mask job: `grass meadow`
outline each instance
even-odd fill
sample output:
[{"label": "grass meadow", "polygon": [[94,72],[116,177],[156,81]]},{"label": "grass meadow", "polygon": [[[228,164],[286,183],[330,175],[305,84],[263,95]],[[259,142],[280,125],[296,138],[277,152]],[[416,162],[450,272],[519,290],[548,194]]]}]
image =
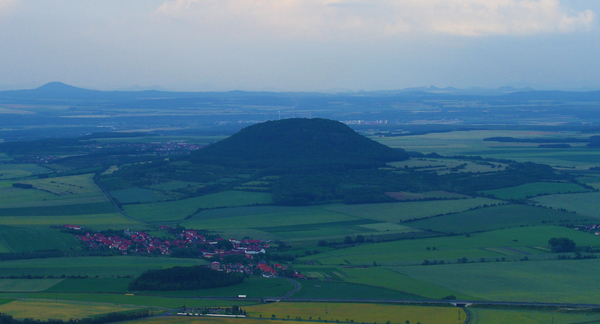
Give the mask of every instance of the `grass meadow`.
[{"label": "grass meadow", "polygon": [[486,195],[492,195],[497,198],[505,200],[512,199],[526,199],[537,196],[564,193],[569,193],[586,192],[590,190],[584,188],[579,185],[572,183],[542,182],[538,183],[531,183],[515,187],[505,188],[500,189],[483,191],[482,193]]},{"label": "grass meadow", "polygon": [[400,299],[411,300],[427,299],[419,296],[395,290],[374,286],[335,281],[311,280],[301,281],[301,289],[291,297],[296,298],[335,299],[350,300],[354,299],[389,300],[396,300]]},{"label": "grass meadow", "polygon": [[118,213],[113,213],[109,214],[87,215],[59,216],[31,216],[27,217],[21,216],[10,216],[0,217],[0,225],[13,226],[34,227],[70,224],[82,226],[87,229],[96,229],[94,230],[108,229],[145,228],[147,225],[138,221],[126,217]]},{"label": "grass meadow", "polygon": [[55,285],[59,284],[63,279],[0,279],[0,292],[37,292],[46,290],[50,288]]},{"label": "grass meadow", "polygon": [[590,312],[586,309],[582,310],[563,311],[555,310],[538,310],[518,309],[514,310],[506,309],[488,309],[477,307],[471,307],[467,310],[471,313],[472,319],[471,323],[476,324],[504,324],[508,323],[531,324],[547,323],[562,324],[587,323],[596,323],[600,322],[600,314],[596,312]]},{"label": "grass meadow", "polygon": [[502,205],[500,206],[489,207],[438,217],[436,217],[405,223],[405,225],[417,228],[422,229],[445,233],[455,233],[457,234],[492,230],[529,225],[541,225],[548,222],[557,223],[561,221],[567,221],[571,222],[580,220],[585,217],[578,215],[565,212],[530,206],[520,205]]},{"label": "grass meadow", "polygon": [[522,257],[534,254],[547,253],[543,251],[548,244],[548,240],[553,237],[566,237],[572,239],[580,246],[600,246],[600,237],[590,234],[558,226],[529,226],[466,235],[395,241],[375,244],[365,244],[350,248],[335,250],[301,258],[301,260],[313,260],[325,265],[372,265],[374,261],[379,265],[389,266],[421,263],[424,259],[431,260],[450,260],[455,263],[457,258],[465,257],[470,258],[497,258]]},{"label": "grass meadow", "polygon": [[116,293],[128,293],[127,287],[132,278],[87,278],[85,279],[62,279],[57,283],[43,290],[49,292],[65,293],[66,292],[78,292],[87,293],[98,292],[109,293],[107,292]]},{"label": "grass meadow", "polygon": [[591,192],[589,193],[585,193],[562,195],[553,195],[534,198],[533,201],[543,206],[558,209],[564,209],[575,212],[580,215],[590,217],[596,219],[600,218],[600,213],[598,207],[598,201],[600,201],[600,192]]},{"label": "grass meadow", "polygon": [[[0,179],[9,179],[22,178],[30,176],[34,174],[47,173],[52,171],[48,169],[40,166],[36,164],[0,164]],[[6,155],[2,155],[4,156],[0,156],[1,160],[6,160]]]},{"label": "grass meadow", "polygon": [[161,258],[126,256],[116,256],[112,257],[88,257],[66,258],[53,258],[37,259],[4,261],[0,263],[0,276],[19,276],[23,275],[44,276],[51,276],[74,275],[95,277],[96,276],[109,278],[120,276],[138,275],[143,272],[150,269],[161,269],[176,266],[190,266],[194,265],[207,264],[204,260],[189,259]]},{"label": "grass meadow", "polygon": [[144,204],[126,205],[123,210],[130,216],[148,222],[178,222],[189,216],[193,215],[198,209],[205,209],[225,207],[233,207],[260,204],[266,204],[271,203],[272,198],[270,193],[261,193],[237,191],[225,191],[214,194],[198,197],[168,202],[160,202]]},{"label": "grass meadow", "polygon": [[54,229],[39,227],[23,227],[3,226],[0,226],[0,237],[3,243],[9,248],[11,252],[19,252],[41,250],[68,250],[79,246],[79,242],[73,235],[60,232]]},{"label": "grass meadow", "polygon": [[562,260],[540,261],[491,262],[426,266],[398,267],[393,270],[413,278],[425,281],[464,294],[487,300],[500,301],[585,303],[592,303],[600,299],[600,293],[592,283],[597,277],[597,270],[600,265],[600,260],[593,259],[591,260]]},{"label": "grass meadow", "polygon": [[279,297],[292,290],[294,287],[287,279],[281,278],[272,278],[254,277],[245,279],[241,284],[226,287],[196,290],[166,291],[146,291],[140,292],[146,295],[151,295],[177,297],[228,297],[226,298],[236,297],[239,295],[245,295],[249,298],[276,297]]},{"label": "grass meadow", "polygon": [[169,198],[168,196],[161,194],[161,192],[148,189],[140,188],[131,188],[119,190],[111,191],[110,195],[122,204],[139,203],[148,203],[161,201]]},{"label": "grass meadow", "polygon": [[425,218],[447,213],[454,213],[468,210],[479,206],[495,204],[504,202],[486,198],[474,198],[472,199],[429,201],[406,202],[375,204],[345,205],[330,205],[324,208],[329,210],[354,216],[386,222],[397,223],[404,220]]},{"label": "grass meadow", "polygon": [[139,306],[84,302],[68,301],[44,300],[22,299],[0,305],[0,312],[10,315],[18,319],[33,318],[41,320],[56,319],[68,320],[72,318],[81,318],[114,312],[118,312],[134,310],[141,308]]}]

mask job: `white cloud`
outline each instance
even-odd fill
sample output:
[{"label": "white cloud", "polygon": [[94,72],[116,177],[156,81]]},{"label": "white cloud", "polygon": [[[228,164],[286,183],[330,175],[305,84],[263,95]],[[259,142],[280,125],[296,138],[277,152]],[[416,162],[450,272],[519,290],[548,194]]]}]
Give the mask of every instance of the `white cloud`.
[{"label": "white cloud", "polygon": [[561,33],[590,30],[595,22],[595,13],[590,10],[575,12],[561,5],[559,0],[359,0],[171,0],[163,3],[155,13],[160,16],[191,22],[215,32],[232,32],[244,35],[249,33],[269,35],[278,34],[285,37],[317,37],[321,38],[344,37],[350,38],[363,37],[381,37],[393,35],[428,34],[442,34],[472,36],[497,35],[524,35],[540,33]]}]

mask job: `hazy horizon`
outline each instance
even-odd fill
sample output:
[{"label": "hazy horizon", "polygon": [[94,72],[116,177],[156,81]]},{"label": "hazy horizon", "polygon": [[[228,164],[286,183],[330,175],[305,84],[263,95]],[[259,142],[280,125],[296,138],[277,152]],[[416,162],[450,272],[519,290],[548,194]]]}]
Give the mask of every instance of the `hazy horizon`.
[{"label": "hazy horizon", "polygon": [[539,90],[600,90],[600,65],[596,53],[600,52],[598,17],[600,2],[589,0],[409,0],[401,2],[390,0],[146,0],[87,2],[68,0],[46,1],[0,0],[0,90],[29,89],[56,81],[83,88],[100,90],[159,89],[174,91],[355,91],[392,90],[426,86],[467,88],[529,87]]}]

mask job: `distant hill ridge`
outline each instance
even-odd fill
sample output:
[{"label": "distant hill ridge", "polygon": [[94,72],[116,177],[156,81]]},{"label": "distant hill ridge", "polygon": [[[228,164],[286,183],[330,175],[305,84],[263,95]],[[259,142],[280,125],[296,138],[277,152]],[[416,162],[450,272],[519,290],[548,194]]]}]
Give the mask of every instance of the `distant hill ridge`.
[{"label": "distant hill ridge", "polygon": [[339,165],[363,167],[382,166],[385,162],[405,160],[409,158],[407,153],[401,149],[394,149],[360,135],[345,124],[332,120],[316,118],[310,119],[295,118],[273,121],[269,121],[247,127],[230,137],[193,153],[191,160],[198,163],[211,163],[223,165],[254,167],[324,165]]}]

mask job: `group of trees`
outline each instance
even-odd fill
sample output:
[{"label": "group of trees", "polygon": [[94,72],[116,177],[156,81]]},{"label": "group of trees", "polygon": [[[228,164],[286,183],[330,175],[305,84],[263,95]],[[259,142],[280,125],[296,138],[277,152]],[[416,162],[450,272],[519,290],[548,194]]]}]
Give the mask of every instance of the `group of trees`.
[{"label": "group of trees", "polygon": [[213,270],[203,266],[181,267],[179,266],[171,268],[158,270],[150,270],[143,273],[129,284],[128,288],[130,291],[145,290],[165,291],[172,290],[191,290],[222,287],[229,286],[241,283],[244,279],[244,275],[239,273],[229,273]]}]

